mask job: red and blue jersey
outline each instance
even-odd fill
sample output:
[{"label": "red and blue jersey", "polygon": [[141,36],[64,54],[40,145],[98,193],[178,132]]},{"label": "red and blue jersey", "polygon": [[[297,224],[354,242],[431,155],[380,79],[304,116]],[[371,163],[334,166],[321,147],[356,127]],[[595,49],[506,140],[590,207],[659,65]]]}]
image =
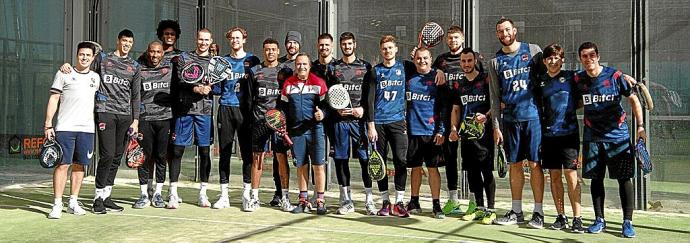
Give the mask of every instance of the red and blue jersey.
[{"label": "red and blue jersey", "polygon": [[243,58],[234,58],[229,55],[223,57],[231,64],[232,70],[230,76],[225,80],[213,85],[213,93],[221,95],[218,101],[220,105],[224,106],[239,107],[241,103],[245,104],[249,103],[243,99],[248,91],[247,87],[248,83],[246,74],[250,68],[259,62],[258,58],[249,53],[247,53]]},{"label": "red and blue jersey", "polygon": [[490,109],[490,93],[489,86],[490,80],[489,75],[482,71],[480,71],[478,75],[472,80],[468,80],[467,76],[463,76],[459,82],[459,87],[453,98],[454,104],[461,107],[461,114],[460,119],[463,120],[467,117],[471,117],[477,113],[487,114]]},{"label": "red and blue jersey", "polygon": [[588,142],[617,142],[624,141],[629,139],[629,133],[626,121],[626,113],[621,104],[622,96],[631,96],[631,88],[623,78],[623,73],[615,69],[608,67],[603,67],[601,73],[596,77],[591,77],[584,71],[577,73],[574,79],[579,97],[584,105],[584,126],[583,141]]},{"label": "red and blue jersey", "polygon": [[532,66],[533,53],[530,49],[530,44],[522,42],[519,49],[515,54],[509,55],[500,50],[496,53],[496,64],[495,69],[499,83],[501,101],[506,105],[502,112],[504,120],[511,122],[519,122],[539,119],[538,111],[533,97],[532,89],[534,84],[531,81],[530,73]]},{"label": "red and blue jersey", "polygon": [[575,71],[563,70],[558,75],[551,77],[547,74],[541,75],[537,87],[535,87],[535,95],[542,112],[542,118],[541,122],[543,135],[549,137],[562,136],[579,133],[576,111],[576,100],[574,83]]},{"label": "red and blue jersey", "polygon": [[311,72],[306,80],[301,80],[295,76],[289,77],[284,83],[281,92],[281,101],[285,103],[285,110],[288,129],[290,134],[300,134],[322,124],[314,119],[314,114],[318,105],[319,107],[327,92],[327,87],[324,81]]},{"label": "red and blue jersey", "polygon": [[368,93],[369,101],[369,106],[368,119],[378,124],[385,124],[405,120],[405,98],[403,97],[405,93],[406,71],[416,70],[411,62],[402,62],[396,61],[396,63],[390,67],[386,67],[382,62],[373,68],[373,75],[370,76]]},{"label": "red and blue jersey", "polygon": [[432,71],[426,74],[414,74],[407,80],[405,97],[407,101],[407,116],[408,134],[416,136],[431,136],[437,134],[443,134],[444,130],[443,121],[440,117],[442,110],[439,88],[435,84],[436,71]]}]

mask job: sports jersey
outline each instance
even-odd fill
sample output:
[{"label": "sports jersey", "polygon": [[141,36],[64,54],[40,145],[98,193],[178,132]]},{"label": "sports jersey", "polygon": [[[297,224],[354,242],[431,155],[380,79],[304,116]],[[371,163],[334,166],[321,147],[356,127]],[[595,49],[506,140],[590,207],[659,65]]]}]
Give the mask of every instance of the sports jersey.
[{"label": "sports jersey", "polygon": [[415,74],[411,75],[406,84],[406,91],[405,95],[407,102],[407,118],[408,134],[418,136],[430,136],[439,133],[444,133],[444,126],[439,114],[442,112],[442,102],[439,96],[440,92],[435,83],[436,70],[433,70],[426,74]]},{"label": "sports jersey", "polygon": [[132,119],[138,119],[140,111],[140,82],[139,78],[140,66],[135,60],[130,57],[120,57],[114,54],[114,52],[106,53],[101,52],[96,58],[94,62],[94,71],[100,74],[102,82],[96,96],[96,112],[100,112],[121,115],[132,115]]},{"label": "sports jersey", "polygon": [[296,135],[300,134],[314,127],[317,123],[314,117],[314,113],[327,93],[327,88],[324,81],[320,78],[310,72],[307,80],[301,80],[295,76],[288,78],[283,85],[281,92],[281,100],[286,103],[286,110],[285,110],[289,132]]},{"label": "sports jersey", "polygon": [[[447,97],[453,97],[458,90],[460,81],[464,76],[464,72],[462,70],[461,63],[460,54],[454,54],[447,52],[438,56],[435,60],[432,66],[433,68],[441,70],[444,72],[446,80],[446,84],[444,88],[442,88],[442,92],[446,92],[448,93]],[[449,115],[444,119],[444,126],[450,127],[451,123]],[[452,105],[447,105],[445,110],[446,114],[451,114],[452,109]],[[481,63],[477,61],[478,65]],[[450,132],[449,130],[446,132]]]},{"label": "sports jersey", "polygon": [[[361,59],[357,58],[351,63],[347,63],[342,60],[338,60],[332,63],[329,67],[332,76],[333,84],[341,84],[348,92],[350,97],[351,107],[361,107],[365,105],[366,101],[363,95],[363,88],[366,84],[365,79],[367,75],[371,75],[371,64]],[[332,117],[337,121],[342,120],[358,120],[353,116],[341,117],[339,116]]]},{"label": "sports jersey", "polygon": [[584,105],[584,126],[583,141],[588,142],[619,142],[629,139],[629,133],[626,121],[626,113],[621,104],[622,96],[631,96],[631,89],[623,78],[623,73],[615,69],[608,67],[604,67],[596,79],[591,77],[584,71],[577,73],[574,79],[579,97]]},{"label": "sports jersey", "polygon": [[262,63],[251,68],[249,77],[249,82],[252,88],[252,112],[254,121],[264,121],[266,111],[275,108],[277,101],[281,95],[281,87],[278,81],[278,74],[284,67],[280,64],[275,67],[266,67]]},{"label": "sports jersey", "polygon": [[331,66],[335,61],[333,58],[330,62],[322,65],[318,59],[312,62],[310,72],[316,75],[320,78],[324,80],[327,86],[329,87],[334,84],[334,79],[333,81]]},{"label": "sports jersey", "polygon": [[471,117],[477,113],[487,114],[490,109],[490,93],[489,89],[490,77],[484,72],[480,72],[471,82],[466,76],[463,76],[459,83],[459,88],[453,97],[454,105],[457,105],[461,107],[460,119],[463,120],[468,117]]},{"label": "sports jersey", "polygon": [[542,116],[541,125],[542,123],[543,136],[553,137],[556,136],[563,136],[578,133],[578,123],[576,113],[576,106],[574,92],[574,80],[575,71],[564,70],[554,77],[550,77],[548,74],[540,75],[538,84],[535,88],[535,92],[537,104],[541,104]]},{"label": "sports jersey", "polygon": [[367,115],[369,121],[373,121],[377,124],[385,124],[405,120],[405,101],[403,96],[405,89],[406,75],[411,75],[416,69],[413,63],[406,61],[396,61],[391,67],[387,67],[382,63],[375,66],[370,76],[368,91],[368,108]]},{"label": "sports jersey", "polygon": [[504,103],[505,107],[502,111],[504,121],[512,122],[519,122],[539,119],[538,112],[532,91],[535,82],[532,82],[531,71],[537,64],[541,62],[541,49],[536,45],[523,42],[515,53],[506,53],[500,50],[496,53],[496,57],[490,62],[490,74],[492,78],[492,84],[498,88],[497,93],[491,95],[492,103],[496,104],[494,109],[499,109],[500,103]]},{"label": "sports jersey", "polygon": [[80,73],[73,69],[70,73],[66,74],[59,71],[56,74],[51,88],[51,92],[61,94],[56,127],[55,131],[83,132],[90,133],[95,133],[94,113],[93,112],[95,103],[94,99],[94,95],[100,87],[100,78],[98,74],[92,71],[85,73]]},{"label": "sports jersey", "polygon": [[253,64],[258,62],[258,59],[250,53],[246,53],[245,57],[239,58],[234,58],[229,55],[223,57],[231,64],[232,70],[230,76],[225,80],[218,83],[214,84],[213,89],[214,94],[220,94],[219,104],[223,106],[239,107],[241,103],[247,104],[246,100],[243,100],[245,93],[248,92],[247,87],[242,87],[247,85],[246,72]]},{"label": "sports jersey", "polygon": [[172,118],[172,108],[173,96],[171,96],[171,80],[173,75],[172,68],[170,61],[164,62],[166,63],[161,62],[158,67],[150,67],[146,65],[147,61],[146,59],[140,60],[138,61],[143,64],[140,74],[141,80],[141,109],[140,119],[146,121],[158,121]]},{"label": "sports jersey", "polygon": [[[193,92],[193,87],[197,86],[197,84],[189,84],[183,81],[179,78],[181,75],[182,67],[188,63],[195,62],[207,69],[210,60],[210,56],[198,56],[194,50],[190,52],[184,52],[177,56],[174,60],[177,77],[174,83],[176,92],[178,95],[178,103],[174,109],[177,114],[182,115],[212,115],[212,96],[208,95],[201,95]],[[200,82],[205,82],[208,77],[208,73],[206,73]]]}]

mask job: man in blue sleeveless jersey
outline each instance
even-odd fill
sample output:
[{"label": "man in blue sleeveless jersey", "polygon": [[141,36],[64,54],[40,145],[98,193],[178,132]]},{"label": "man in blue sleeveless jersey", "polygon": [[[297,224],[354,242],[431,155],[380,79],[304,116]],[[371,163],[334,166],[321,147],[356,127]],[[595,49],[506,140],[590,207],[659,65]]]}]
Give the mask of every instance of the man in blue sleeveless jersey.
[{"label": "man in blue sleeveless jersey", "polygon": [[[496,23],[496,35],[503,47],[496,53],[496,57],[490,61],[489,70],[491,77],[491,107],[495,142],[500,145],[504,140],[503,133],[506,133],[505,146],[507,158],[510,163],[510,178],[512,201],[511,210],[504,217],[497,219],[496,223],[503,225],[510,225],[525,222],[522,210],[522,193],[525,181],[523,173],[522,161],[527,159],[531,173],[530,182],[535,202],[532,218],[528,224],[534,228],[543,228],[543,213],[542,204],[543,200],[544,178],[540,163],[539,150],[541,135],[541,130],[538,113],[532,91],[534,84],[531,72],[541,68],[541,49],[537,45],[516,41],[517,30],[512,20],[503,18]],[[503,132],[499,126],[499,117],[503,118]]]},{"label": "man in blue sleeveless jersey", "polygon": [[600,233],[606,229],[606,222],[604,218],[604,202],[605,194],[604,181],[607,168],[609,173],[609,178],[617,180],[619,185],[619,192],[623,214],[622,236],[629,238],[635,237],[636,234],[632,224],[633,206],[633,185],[631,179],[634,175],[635,166],[628,126],[626,120],[626,113],[621,104],[623,97],[627,97],[637,125],[636,132],[636,138],[646,139],[641,105],[629,83],[625,81],[622,72],[613,68],[599,65],[600,56],[596,44],[589,42],[585,42],[579,47],[578,52],[584,71],[579,73],[575,77],[576,88],[584,108],[583,159],[583,177],[591,180],[591,191],[596,220],[586,230],[591,233]]},{"label": "man in blue sleeveless jersey", "polygon": [[578,233],[584,233],[580,212],[580,186],[577,173],[580,144],[578,124],[576,113],[576,102],[574,76],[576,71],[561,70],[565,60],[563,48],[557,44],[552,44],[544,48],[543,61],[547,68],[547,72],[539,75],[538,83],[535,88],[535,98],[541,115],[542,135],[543,135],[541,152],[542,158],[542,167],[549,170],[551,181],[551,191],[558,214],[556,221],[549,228],[559,230],[567,228],[569,223],[564,208],[564,191],[562,179],[564,173],[568,188],[568,194],[573,212],[573,218],[571,230]]}]

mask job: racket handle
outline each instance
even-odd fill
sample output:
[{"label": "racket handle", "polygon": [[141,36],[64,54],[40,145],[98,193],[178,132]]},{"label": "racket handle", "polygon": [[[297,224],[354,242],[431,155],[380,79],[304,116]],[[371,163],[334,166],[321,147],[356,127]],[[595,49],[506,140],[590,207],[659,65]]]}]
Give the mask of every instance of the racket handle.
[{"label": "racket handle", "polygon": [[292,146],[293,144],[293,143],[289,137],[286,133],[283,133],[283,137],[284,141],[288,146]]}]

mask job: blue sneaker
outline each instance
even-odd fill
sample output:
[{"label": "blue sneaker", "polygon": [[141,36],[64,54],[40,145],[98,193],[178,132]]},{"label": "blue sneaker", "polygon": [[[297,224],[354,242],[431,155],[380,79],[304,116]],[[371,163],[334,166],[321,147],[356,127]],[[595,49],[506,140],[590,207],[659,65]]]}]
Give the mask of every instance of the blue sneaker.
[{"label": "blue sneaker", "polygon": [[634,238],[636,235],[636,233],[632,224],[632,221],[630,220],[624,220],[622,228],[622,233],[623,237],[628,238]]},{"label": "blue sneaker", "polygon": [[605,230],[606,226],[606,223],[603,218],[597,217],[593,224],[588,227],[587,232],[595,234],[600,233]]}]

